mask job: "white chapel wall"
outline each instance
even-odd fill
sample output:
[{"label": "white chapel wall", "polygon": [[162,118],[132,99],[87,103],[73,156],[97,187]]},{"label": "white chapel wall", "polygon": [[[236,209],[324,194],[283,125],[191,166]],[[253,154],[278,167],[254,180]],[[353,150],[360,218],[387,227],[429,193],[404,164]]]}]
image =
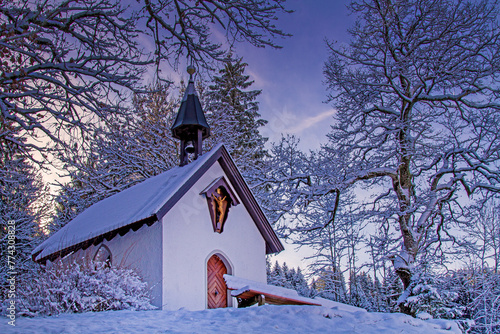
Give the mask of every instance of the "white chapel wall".
[{"label": "white chapel wall", "polygon": [[164,309],[175,310],[184,307],[190,310],[198,310],[205,309],[207,304],[207,293],[206,262],[211,254],[222,254],[232,265],[231,271],[233,275],[264,283],[266,282],[265,241],[242,202],[238,205],[230,208],[227,220],[224,226],[224,231],[220,234],[214,232],[205,196],[199,193],[213,181],[225,173],[217,161],[191,188],[162,219],[163,229],[163,301]]},{"label": "white chapel wall", "polygon": [[135,269],[142,279],[146,282],[151,289],[152,301],[153,305],[161,308],[161,295],[162,291],[161,286],[162,273],[161,268],[161,249],[162,251],[161,231],[162,227],[159,221],[150,226],[144,225],[135,232],[131,230],[122,237],[118,235],[110,241],[105,243],[109,248],[113,256],[113,265],[122,267]]}]

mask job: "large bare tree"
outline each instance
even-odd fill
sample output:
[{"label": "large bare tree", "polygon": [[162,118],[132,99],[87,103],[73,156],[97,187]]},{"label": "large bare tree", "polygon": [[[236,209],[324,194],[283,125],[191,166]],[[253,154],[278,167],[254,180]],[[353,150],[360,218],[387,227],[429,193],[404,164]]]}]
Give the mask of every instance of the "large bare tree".
[{"label": "large bare tree", "polygon": [[357,24],[350,30],[351,43],[344,47],[329,42],[330,56],[325,66],[326,81],[331,92],[330,100],[338,111],[326,150],[326,157],[339,156],[345,159],[345,175],[342,184],[354,184],[365,181],[374,197],[371,204],[380,214],[396,223],[402,238],[401,250],[393,259],[395,268],[405,287],[409,287],[417,257],[433,244],[439,244],[446,238],[447,222],[459,213],[463,194],[470,197],[479,192],[500,192],[500,99],[500,29],[497,24],[498,14],[497,4],[489,1],[366,0],[352,2],[350,7],[358,18]]},{"label": "large bare tree", "polygon": [[[411,290],[412,278],[418,277],[418,261],[432,249],[435,261],[444,249],[444,243],[454,241],[449,225],[463,213],[462,208],[478,194],[486,195],[500,191],[500,35],[497,3],[488,1],[418,0],[355,0],[349,5],[358,22],[349,30],[351,41],[345,45],[327,42],[330,54],[325,66],[326,83],[330,91],[329,100],[337,110],[328,140],[321,150],[304,161],[296,161],[297,166],[307,164],[307,173],[303,168],[293,175],[286,175],[286,181],[294,183],[288,196],[277,196],[295,204],[292,214],[305,214],[317,198],[332,197],[328,218],[295,228],[296,232],[311,233],[336,223],[341,210],[343,196],[358,194],[358,219],[376,223],[389,223],[400,235],[401,247],[392,257],[395,269],[406,289],[399,301],[401,306]],[[269,182],[275,184],[274,189],[282,188],[283,179],[270,177]]]},{"label": "large bare tree", "polygon": [[[171,65],[175,69],[179,60],[188,59],[200,67],[208,68],[227,59],[226,52],[234,42],[246,41],[258,47],[278,47],[273,41],[275,37],[287,35],[273,25],[278,13],[286,10],[282,7],[283,0],[244,0],[230,1],[208,0],[142,0],[130,2],[130,7],[122,6],[118,0],[0,0],[0,142],[4,151],[15,145],[26,151],[34,148],[41,152],[48,142],[61,142],[65,134],[71,134],[73,130],[86,130],[94,121],[106,119],[107,115],[119,112],[127,105],[121,101],[143,88],[142,75],[149,66],[156,66],[157,73]],[[225,34],[229,43],[213,36],[216,32]],[[33,140],[19,141],[19,136],[28,137]]]}]

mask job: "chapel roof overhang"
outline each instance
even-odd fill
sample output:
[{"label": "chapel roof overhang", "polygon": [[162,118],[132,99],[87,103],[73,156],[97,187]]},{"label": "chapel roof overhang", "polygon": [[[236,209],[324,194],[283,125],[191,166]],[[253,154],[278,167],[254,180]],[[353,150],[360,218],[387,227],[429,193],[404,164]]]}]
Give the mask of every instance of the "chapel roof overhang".
[{"label": "chapel roof overhang", "polygon": [[163,173],[142,182],[92,205],[33,250],[32,255],[34,261],[42,263],[62,257],[80,249],[85,249],[92,245],[96,245],[105,240],[111,240],[118,234],[123,236],[131,230],[135,231],[145,225],[149,226],[161,220],[165,215],[194,184],[214,163],[218,161],[229,181],[245,206],[265,241],[267,254],[281,252],[284,248],[228,152],[224,145],[219,144],[209,152],[191,163],[182,167],[175,167]]}]

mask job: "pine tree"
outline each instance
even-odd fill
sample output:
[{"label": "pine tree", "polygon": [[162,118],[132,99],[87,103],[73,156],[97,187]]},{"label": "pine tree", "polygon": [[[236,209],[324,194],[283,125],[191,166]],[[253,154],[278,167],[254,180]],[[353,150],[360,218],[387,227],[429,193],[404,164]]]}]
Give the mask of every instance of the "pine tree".
[{"label": "pine tree", "polygon": [[369,274],[363,271],[364,272],[357,273],[355,281],[356,287],[349,292],[350,296],[351,304],[365,309],[369,311],[376,311],[376,302],[375,298],[377,291],[375,290],[375,286]]},{"label": "pine tree", "polygon": [[291,282],[291,273],[286,262],[283,262],[282,266],[281,267],[282,275],[283,273],[284,282],[282,286],[286,288],[293,288]]},{"label": "pine tree", "polygon": [[457,293],[452,291],[448,291],[439,285],[439,277],[432,273],[420,273],[412,283],[411,287],[411,296],[406,299],[404,306],[411,310],[412,315],[419,315],[419,313],[424,313],[429,314],[433,317],[438,318],[442,318],[453,319],[462,317],[465,308],[458,303],[457,301],[459,297]]},{"label": "pine tree", "polygon": [[267,280],[268,284],[278,286],[284,287],[286,284],[286,280],[285,275],[280,264],[276,261]]},{"label": "pine tree", "polygon": [[268,122],[260,118],[257,97],[261,94],[261,90],[249,90],[254,81],[249,81],[249,76],[244,74],[248,64],[243,62],[243,58],[231,58],[213,79],[213,84],[209,86],[206,95],[207,102],[205,109],[209,124],[222,124],[226,126],[213,126],[212,136],[207,143],[214,142],[226,141],[232,155],[240,169],[246,174],[267,155],[264,145],[267,139],[259,133],[259,129]]},{"label": "pine tree", "polygon": [[300,295],[306,297],[312,297],[314,296],[314,292],[309,286],[300,268],[301,267],[297,267],[295,274],[292,278],[292,284],[294,288],[299,294]]},{"label": "pine tree", "polygon": [[[295,277],[296,279],[296,272],[295,268],[292,267],[287,271],[285,275],[287,282],[287,288],[290,288],[296,290]],[[284,264],[285,266],[285,263]]]},{"label": "pine tree", "polygon": [[266,273],[267,281],[268,285],[270,282],[269,282],[271,275],[272,271],[271,264],[269,257],[266,257]]},{"label": "pine tree", "polygon": [[266,262],[267,274],[267,283],[271,285],[279,286],[295,290],[297,291],[299,295],[306,297],[313,297],[315,294],[315,290],[310,288],[300,268],[298,267],[289,269],[285,261],[281,266],[277,260],[271,269],[271,265],[269,261]]},{"label": "pine tree", "polygon": [[395,271],[394,270],[390,270],[385,278],[383,282],[382,287],[383,294],[385,298],[385,303],[390,311],[396,312],[400,309],[396,302],[403,291],[403,286]]},{"label": "pine tree", "polygon": [[[466,332],[475,333],[498,333],[500,329],[500,274],[496,273],[491,269],[473,265],[468,267],[453,271],[441,277],[437,285],[440,291],[446,291],[450,294],[455,294],[454,307],[452,310],[457,310],[461,311],[461,318],[465,320],[460,322],[465,329],[470,329]],[[456,312],[449,315],[453,315],[460,316]]]}]

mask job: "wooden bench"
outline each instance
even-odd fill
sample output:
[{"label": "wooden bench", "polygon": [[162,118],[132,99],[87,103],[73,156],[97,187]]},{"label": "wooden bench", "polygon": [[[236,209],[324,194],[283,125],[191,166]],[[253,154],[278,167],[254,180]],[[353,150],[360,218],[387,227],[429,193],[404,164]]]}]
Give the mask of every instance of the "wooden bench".
[{"label": "wooden bench", "polygon": [[258,305],[270,304],[277,305],[307,305],[322,306],[312,299],[301,296],[294,290],[281,287],[268,285],[264,283],[257,282],[225,274],[224,279],[229,290],[231,290],[231,296],[236,297],[238,301],[238,307],[246,307],[258,303]]}]

